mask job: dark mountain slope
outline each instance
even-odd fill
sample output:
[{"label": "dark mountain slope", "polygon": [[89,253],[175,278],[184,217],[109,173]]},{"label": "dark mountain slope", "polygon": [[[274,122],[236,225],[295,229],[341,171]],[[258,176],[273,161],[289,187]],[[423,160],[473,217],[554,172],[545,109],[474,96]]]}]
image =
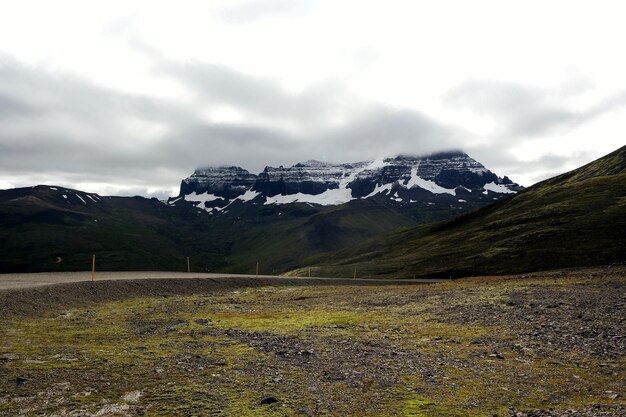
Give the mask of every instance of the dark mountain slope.
[{"label": "dark mountain slope", "polygon": [[170,206],[156,200],[139,197],[105,197],[57,186],[39,186],[0,191],[0,272],[87,270],[91,268],[91,255],[96,253],[98,270],[182,270],[186,268],[185,257],[190,256],[193,270],[205,271],[254,272],[257,260],[262,263],[263,272],[270,273],[282,272],[301,264],[305,257],[347,247],[356,242],[416,224],[416,220],[376,200],[355,201],[341,206],[313,207],[307,204],[257,205],[235,202],[229,208],[229,212],[221,216],[214,216],[190,206]]},{"label": "dark mountain slope", "polygon": [[613,153],[573,171],[539,183],[511,197],[484,208],[438,224],[422,226],[369,241],[356,247],[340,251],[324,258],[309,259],[307,263],[316,265],[316,275],[351,275],[355,266],[361,275],[384,275],[392,277],[405,277],[426,275],[457,276],[480,274],[518,273],[556,268],[619,263],[626,261],[626,146]]},{"label": "dark mountain slope", "polygon": [[[361,241],[414,225],[415,221],[381,202],[374,200],[365,200],[324,208],[313,208],[303,204],[292,204],[281,206],[262,206],[257,216],[243,215],[234,223],[231,231],[236,237],[228,257],[228,265],[223,270],[228,272],[254,273],[255,263],[259,261],[264,272],[273,274],[286,271],[303,264],[305,259],[315,254],[323,254],[335,250],[352,246]],[[258,219],[263,216],[265,220]]]},{"label": "dark mountain slope", "polygon": [[[184,212],[175,211],[155,199],[110,197],[105,197],[61,187],[38,186],[9,190],[0,192],[0,271],[5,272],[62,270],[81,270],[90,269],[91,254],[96,252],[98,266],[113,270],[120,269],[169,269],[174,263],[178,263],[188,247],[183,238],[186,232],[192,232],[198,225],[181,222]],[[174,229],[170,225],[175,223],[180,225]]]}]

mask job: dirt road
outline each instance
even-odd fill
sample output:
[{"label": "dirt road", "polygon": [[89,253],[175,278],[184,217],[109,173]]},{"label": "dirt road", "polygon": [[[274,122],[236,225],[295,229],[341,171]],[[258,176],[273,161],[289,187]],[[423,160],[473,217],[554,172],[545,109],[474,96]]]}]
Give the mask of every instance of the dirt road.
[{"label": "dirt road", "polygon": [[[84,272],[62,272],[32,273],[0,274],[0,290],[27,288],[37,287],[58,284],[80,282],[91,282],[91,272],[86,271]],[[107,281],[130,280],[161,279],[204,279],[227,278],[256,278],[256,275],[230,274],[202,273],[188,273],[156,271],[133,271],[131,272],[96,272],[95,279],[96,282]],[[397,282],[412,282],[429,283],[440,282],[441,280],[419,279],[419,280],[394,281]],[[281,278],[293,280],[300,278],[263,275],[259,275],[259,278],[267,278],[272,279]],[[387,280],[376,280],[356,279],[355,282],[371,282],[375,281],[388,282]],[[319,279],[337,280],[334,278],[314,278]],[[341,282],[346,279],[340,278]]]},{"label": "dirt road", "polygon": [[36,316],[61,309],[77,308],[114,300],[120,300],[138,297],[185,295],[246,288],[270,286],[352,286],[393,285],[402,284],[406,285],[434,283],[439,280],[394,280],[339,278],[305,278],[276,276],[197,273],[155,272],[97,272],[92,286],[90,272],[60,273],[0,274],[0,317],[25,316]]}]

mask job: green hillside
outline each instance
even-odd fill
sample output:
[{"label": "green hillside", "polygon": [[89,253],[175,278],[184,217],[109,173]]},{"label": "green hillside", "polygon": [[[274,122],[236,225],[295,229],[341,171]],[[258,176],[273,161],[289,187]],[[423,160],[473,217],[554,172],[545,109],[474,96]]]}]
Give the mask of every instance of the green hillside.
[{"label": "green hillside", "polygon": [[[393,277],[432,276],[453,277],[481,274],[519,273],[557,268],[619,263],[626,261],[626,146],[583,167],[537,184],[507,199],[449,221],[413,228],[369,241],[351,248],[339,251],[329,256],[309,258],[306,263],[314,266],[316,274],[326,276],[351,276],[356,267],[359,276],[386,276]],[[296,275],[304,273],[308,266],[291,272]]]},{"label": "green hillside", "polygon": [[0,191],[0,272],[22,272],[84,270],[91,268],[91,255],[96,253],[98,270],[167,270],[180,271],[186,269],[185,257],[190,256],[192,270],[199,271],[254,273],[257,261],[261,261],[261,272],[274,274],[301,265],[304,258],[346,247],[356,242],[416,224],[421,217],[419,210],[404,213],[376,201],[360,201],[337,207],[313,207],[307,204],[293,204],[285,206],[254,206],[242,204],[231,204],[228,215],[214,216],[192,207],[171,207],[156,200],[139,197],[102,197],[60,187],[39,186]]}]

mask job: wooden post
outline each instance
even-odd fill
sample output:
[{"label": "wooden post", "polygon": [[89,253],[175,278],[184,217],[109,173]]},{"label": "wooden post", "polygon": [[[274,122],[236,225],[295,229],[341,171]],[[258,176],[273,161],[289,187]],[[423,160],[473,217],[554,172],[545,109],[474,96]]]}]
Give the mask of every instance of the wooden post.
[{"label": "wooden post", "polygon": [[354,273],[353,278],[356,279],[356,266],[354,269]]},{"label": "wooden post", "polygon": [[308,276],[310,279],[311,275],[311,269],[309,266],[308,271]]},{"label": "wooden post", "polygon": [[186,257],[187,268],[187,272],[190,273],[190,263],[189,256]]},{"label": "wooden post", "polygon": [[94,253],[92,256],[92,281],[91,283],[92,287],[93,287],[95,279],[95,264],[96,256]]},{"label": "wooden post", "polygon": [[259,263],[257,260],[256,267],[256,278],[258,278],[259,274]]}]

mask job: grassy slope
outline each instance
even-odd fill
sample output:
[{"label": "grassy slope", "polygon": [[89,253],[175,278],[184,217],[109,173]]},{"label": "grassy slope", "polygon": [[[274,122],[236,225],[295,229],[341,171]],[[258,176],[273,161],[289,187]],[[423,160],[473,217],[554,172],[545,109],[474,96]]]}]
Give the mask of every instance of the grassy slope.
[{"label": "grassy slope", "polygon": [[[606,264],[626,261],[626,146],[581,168],[535,185],[506,200],[446,222],[412,229],[369,241],[356,247],[341,251],[324,258],[312,258],[307,261],[315,266],[316,274],[334,276],[351,275],[355,266],[361,275],[384,275],[397,277],[419,275],[455,276],[477,274],[515,273],[565,267]],[[304,270],[294,270],[294,274],[302,274]]]},{"label": "grassy slope", "polygon": [[[97,268],[106,270],[185,270],[185,256],[190,255],[193,270],[254,273],[256,261],[261,261],[264,273],[275,273],[295,267],[306,257],[345,247],[358,239],[365,239],[403,227],[414,225],[415,219],[376,202],[365,202],[348,206],[325,208],[313,208],[306,205],[246,207],[233,205],[228,216],[214,217],[190,208],[168,207],[156,201],[138,197],[129,198],[115,197],[105,198],[97,204],[71,204],[48,187],[42,186],[34,189],[19,189],[0,193],[0,272],[28,272],[59,270],[83,270],[91,268],[91,254],[97,254]],[[64,259],[61,264],[54,263],[58,255]]]},{"label": "grassy slope", "polygon": [[[168,226],[168,222],[176,222],[176,216],[156,201],[140,198],[109,198],[96,205],[85,207],[57,204],[50,190],[37,190],[36,194],[4,203],[0,207],[0,245],[3,255],[0,261],[0,269],[4,271],[81,270],[90,268],[91,254],[96,252],[98,265],[111,269],[122,269],[129,263],[134,269],[147,268],[168,268],[182,257],[186,248],[176,243],[184,229],[177,233],[162,233]],[[57,256],[63,257],[63,261],[60,265],[54,262]]]},{"label": "grassy slope", "polygon": [[[262,223],[256,219],[237,229],[237,239],[232,248],[232,253],[228,259],[230,265],[224,270],[231,272],[253,273],[257,259],[261,264],[261,272],[273,274],[287,270],[302,264],[303,260],[313,254],[321,254],[350,246],[355,242],[405,227],[412,226],[414,222],[396,211],[382,204],[374,202],[362,202],[349,206],[330,207],[301,216],[289,212],[302,209],[297,207],[278,207],[266,208],[274,219]],[[285,219],[281,221],[276,221],[279,212]]]}]

